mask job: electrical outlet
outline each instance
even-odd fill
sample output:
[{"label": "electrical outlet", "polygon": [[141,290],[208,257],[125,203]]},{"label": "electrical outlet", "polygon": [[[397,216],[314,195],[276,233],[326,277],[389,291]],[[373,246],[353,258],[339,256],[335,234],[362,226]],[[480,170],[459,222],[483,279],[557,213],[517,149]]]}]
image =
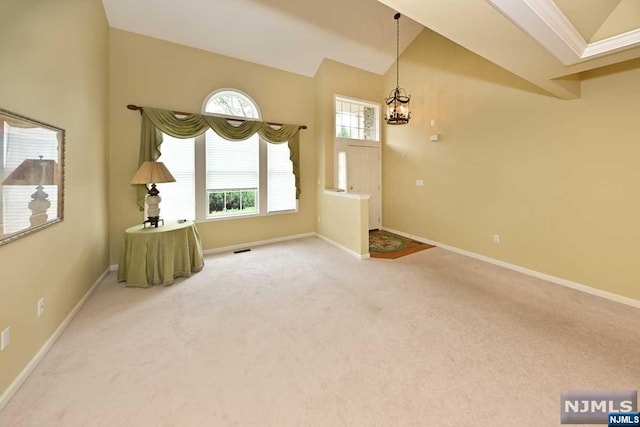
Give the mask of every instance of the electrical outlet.
[{"label": "electrical outlet", "polygon": [[417,180],[416,181],[416,185],[417,187],[421,187],[424,186],[424,181],[421,179]]},{"label": "electrical outlet", "polygon": [[39,317],[43,314],[45,307],[44,298],[40,298],[37,303],[37,317]]},{"label": "electrical outlet", "polygon": [[494,234],[493,237],[493,242],[496,243],[500,243],[500,235],[496,234]]},{"label": "electrical outlet", "polygon": [[6,348],[7,348],[10,343],[10,327],[8,327],[4,330],[3,330],[0,336],[0,351],[2,351]]}]

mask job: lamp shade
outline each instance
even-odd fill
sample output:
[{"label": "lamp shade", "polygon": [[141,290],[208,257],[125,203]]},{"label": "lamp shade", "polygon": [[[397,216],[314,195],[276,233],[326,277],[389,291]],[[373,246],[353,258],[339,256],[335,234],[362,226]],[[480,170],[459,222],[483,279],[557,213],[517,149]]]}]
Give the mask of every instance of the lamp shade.
[{"label": "lamp shade", "polygon": [[173,182],[177,181],[162,162],[145,161],[138,169],[130,182],[132,184],[140,184],[159,183]]},{"label": "lamp shade", "polygon": [[41,158],[39,159],[25,159],[2,183],[2,185],[54,185],[59,183],[59,174],[57,164],[54,160],[46,160]]}]

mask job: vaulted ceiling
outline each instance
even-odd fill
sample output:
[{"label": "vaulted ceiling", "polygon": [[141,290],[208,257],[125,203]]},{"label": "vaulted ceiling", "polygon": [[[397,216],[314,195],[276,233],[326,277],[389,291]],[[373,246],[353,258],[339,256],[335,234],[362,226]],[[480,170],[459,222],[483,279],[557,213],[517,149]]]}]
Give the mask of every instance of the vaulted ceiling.
[{"label": "vaulted ceiling", "polygon": [[640,0],[326,0],[320,1],[256,0],[103,0],[110,26],[312,77],[325,57],[379,74],[385,73],[394,62],[396,46],[394,12],[402,12],[400,50],[404,50],[425,26],[561,98],[571,99],[580,96],[580,72],[640,57]]},{"label": "vaulted ceiling", "polygon": [[379,0],[449,39],[561,98],[570,99],[580,96],[580,73],[590,70],[640,57],[640,1],[635,0],[397,0]]},{"label": "vaulted ceiling", "polygon": [[[324,57],[382,75],[394,63],[396,54],[396,24],[393,18],[395,11],[374,0],[325,0],[319,1],[255,0],[103,0],[110,26],[137,33],[308,76],[314,76]],[[411,43],[424,27],[403,16],[401,23],[401,50]]]}]

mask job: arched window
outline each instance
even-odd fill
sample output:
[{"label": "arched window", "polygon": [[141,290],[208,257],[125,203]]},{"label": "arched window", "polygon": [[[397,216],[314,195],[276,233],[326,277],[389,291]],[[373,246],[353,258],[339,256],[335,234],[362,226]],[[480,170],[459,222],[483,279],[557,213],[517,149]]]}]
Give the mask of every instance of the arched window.
[{"label": "arched window", "polygon": [[[208,207],[207,212],[208,217],[224,216],[255,213],[259,212],[260,202],[259,184],[260,180],[260,138],[256,133],[248,139],[243,141],[227,141],[210,129],[205,133],[206,147],[206,183]],[[248,96],[238,91],[225,89],[214,92],[204,103],[204,113],[220,115],[231,118],[246,119],[260,119],[257,106]]]},{"label": "arched window", "polygon": [[[202,220],[233,216],[260,215],[297,209],[295,182],[288,144],[273,144],[263,140],[256,134],[244,141],[228,141],[209,129],[204,135],[195,138],[180,140],[165,135],[160,158],[176,178],[176,183],[158,184],[162,197],[162,217],[168,219],[191,219]],[[233,125],[233,120],[261,120],[261,113],[257,104],[250,96],[235,89],[219,89],[210,94],[203,103],[203,113],[227,117]]]},{"label": "arched window", "polygon": [[222,116],[261,120],[261,115],[256,103],[247,95],[239,91],[231,89],[222,89],[213,92],[204,102],[203,112]]}]

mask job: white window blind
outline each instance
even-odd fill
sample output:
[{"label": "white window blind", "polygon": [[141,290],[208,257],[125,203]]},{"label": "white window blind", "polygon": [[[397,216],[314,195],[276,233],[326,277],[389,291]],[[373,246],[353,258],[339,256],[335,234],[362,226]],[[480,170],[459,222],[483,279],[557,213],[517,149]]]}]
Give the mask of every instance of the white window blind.
[{"label": "white window blind", "polygon": [[[165,135],[161,148],[162,155],[158,161],[163,161],[178,182],[157,185],[162,199],[160,217],[167,219],[194,219],[198,221],[224,217],[252,215],[283,211],[295,211],[297,207],[295,182],[288,144],[270,144],[256,135],[244,141],[228,141],[209,129],[202,135],[190,140],[180,140]],[[231,119],[262,119],[257,106],[249,96],[232,89],[225,89],[214,92],[207,98],[204,109],[206,113],[219,115]]]},{"label": "white window blind", "polygon": [[[56,132],[47,129],[14,127],[4,122],[4,151],[3,155],[4,167],[6,177],[26,159],[58,160],[58,142]],[[28,206],[31,200],[31,196],[36,190],[36,185],[3,185],[1,189],[2,193],[2,226],[4,234],[14,233],[31,226],[29,217],[32,213]],[[48,199],[51,204],[47,211],[49,218],[55,217],[58,209],[58,185],[43,185],[43,191],[48,194]]]},{"label": "white window blind", "polygon": [[291,154],[287,143],[278,144],[269,144],[267,146],[267,169],[268,191],[268,212],[291,210],[296,209],[296,200],[295,177],[293,173],[293,166],[289,156]]},{"label": "white window blind", "polygon": [[164,163],[167,168],[175,178],[177,182],[157,184],[161,199],[160,207],[161,211],[160,216],[166,220],[186,219],[195,220],[195,167],[194,138],[180,139],[164,134],[160,149],[162,154],[158,160]]},{"label": "white window blind", "polygon": [[259,184],[259,138],[257,134],[244,141],[228,141],[221,137],[211,130],[207,130],[206,135],[206,186],[208,190],[253,189],[257,189]]},{"label": "white window blind", "polygon": [[255,135],[244,141],[228,141],[210,130],[205,134],[206,154],[206,183],[208,198],[208,217],[251,214],[258,212],[259,200],[259,136]]},{"label": "white window blind", "polygon": [[46,160],[58,160],[58,144],[56,132],[42,128],[24,128],[11,126],[5,122],[4,135],[4,147],[5,151],[4,156],[4,169],[16,169],[24,159],[37,159],[41,157]]},{"label": "white window blind", "polygon": [[[29,217],[33,214],[28,205],[32,199],[31,196],[36,190],[35,186],[32,188],[27,186],[18,185],[14,186],[3,186],[2,190],[3,206],[3,234],[8,234],[15,233],[31,226]],[[56,193],[57,186],[44,186],[43,190],[48,194],[51,205],[47,210],[48,214],[57,212],[57,196],[52,198],[52,194]]]}]

